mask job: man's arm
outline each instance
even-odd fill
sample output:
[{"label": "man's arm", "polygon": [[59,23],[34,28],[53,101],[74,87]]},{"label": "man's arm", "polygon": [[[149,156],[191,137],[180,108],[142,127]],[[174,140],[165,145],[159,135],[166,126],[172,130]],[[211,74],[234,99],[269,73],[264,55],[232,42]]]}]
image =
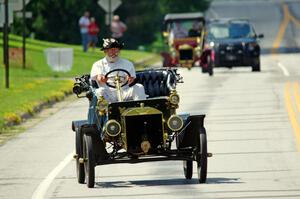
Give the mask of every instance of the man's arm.
[{"label": "man's arm", "polygon": [[105,84],[107,82],[107,78],[105,78],[105,76],[101,74],[98,74],[96,77],[96,82],[97,80],[98,84]]},{"label": "man's arm", "polygon": [[128,72],[130,73],[131,77],[128,77],[128,83],[131,84],[134,80],[136,78],[136,74],[134,66],[132,62],[128,61]]},{"label": "man's arm", "polygon": [[103,67],[100,61],[98,61],[93,64],[90,76],[92,80],[97,80],[95,81],[99,84],[97,85],[104,84],[105,84],[107,80],[105,77],[105,75],[103,75],[103,70],[102,72],[101,67]]}]

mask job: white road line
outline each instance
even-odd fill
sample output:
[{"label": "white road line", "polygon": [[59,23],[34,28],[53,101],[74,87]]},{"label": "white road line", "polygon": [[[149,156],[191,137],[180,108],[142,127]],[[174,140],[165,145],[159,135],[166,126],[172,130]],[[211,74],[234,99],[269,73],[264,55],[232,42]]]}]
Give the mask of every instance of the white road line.
[{"label": "white road line", "polygon": [[282,64],[279,62],[277,64],[280,69],[282,70],[284,75],[286,76],[290,76],[290,74],[286,67]]},{"label": "white road line", "polygon": [[42,199],[46,193],[47,189],[48,189],[52,182],[55,178],[64,168],[72,159],[74,154],[74,152],[71,153],[65,157],[65,159],[56,166],[48,175],[39,185],[37,189],[35,191],[32,196],[32,199]]}]

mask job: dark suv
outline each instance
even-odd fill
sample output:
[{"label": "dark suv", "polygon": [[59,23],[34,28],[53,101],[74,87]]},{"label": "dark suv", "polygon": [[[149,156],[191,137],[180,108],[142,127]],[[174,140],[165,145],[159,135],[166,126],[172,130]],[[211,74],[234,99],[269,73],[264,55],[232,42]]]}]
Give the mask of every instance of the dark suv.
[{"label": "dark suv", "polygon": [[218,19],[208,22],[207,33],[205,48],[203,55],[202,66],[202,71],[205,72],[213,73],[213,67],[229,67],[229,68],[237,66],[251,66],[253,71],[260,71],[260,47],[258,43],[258,38],[262,38],[265,36],[263,34],[257,35],[253,27],[248,20],[242,19]]}]

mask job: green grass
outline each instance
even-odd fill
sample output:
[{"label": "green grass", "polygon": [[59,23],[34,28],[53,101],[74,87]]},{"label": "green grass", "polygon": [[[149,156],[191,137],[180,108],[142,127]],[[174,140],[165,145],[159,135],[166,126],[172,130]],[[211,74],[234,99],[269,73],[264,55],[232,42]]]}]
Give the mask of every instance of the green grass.
[{"label": "green grass", "polygon": [[[103,57],[103,51],[102,53],[98,47],[94,52],[83,53],[81,45],[70,45],[43,41],[30,39],[26,39],[26,63],[27,61],[26,70],[21,67],[22,59],[10,60],[10,88],[6,90],[5,85],[3,58],[3,46],[2,33],[0,33],[0,76],[1,80],[0,89],[0,134],[5,132],[5,123],[20,123],[20,115],[25,113],[34,114],[34,108],[38,105],[50,101],[55,101],[60,100],[64,97],[65,93],[71,91],[73,82],[72,77],[84,74],[89,73],[93,63]],[[64,47],[73,48],[74,53],[73,68],[68,72],[53,72],[47,64],[44,52],[45,48],[52,48],[55,47]],[[134,62],[153,57],[158,58],[154,54],[146,52],[141,52],[130,50],[122,50],[122,57],[126,58]],[[15,35],[9,35],[9,42],[10,48],[20,48],[22,45],[22,38]]]}]

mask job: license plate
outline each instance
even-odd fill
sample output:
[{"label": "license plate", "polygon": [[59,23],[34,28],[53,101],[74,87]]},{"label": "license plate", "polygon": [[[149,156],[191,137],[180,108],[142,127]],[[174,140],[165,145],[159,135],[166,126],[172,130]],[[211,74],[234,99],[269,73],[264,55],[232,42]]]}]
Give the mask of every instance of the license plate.
[{"label": "license plate", "polygon": [[235,60],[236,58],[236,56],[234,55],[226,55],[226,59],[229,60]]}]

